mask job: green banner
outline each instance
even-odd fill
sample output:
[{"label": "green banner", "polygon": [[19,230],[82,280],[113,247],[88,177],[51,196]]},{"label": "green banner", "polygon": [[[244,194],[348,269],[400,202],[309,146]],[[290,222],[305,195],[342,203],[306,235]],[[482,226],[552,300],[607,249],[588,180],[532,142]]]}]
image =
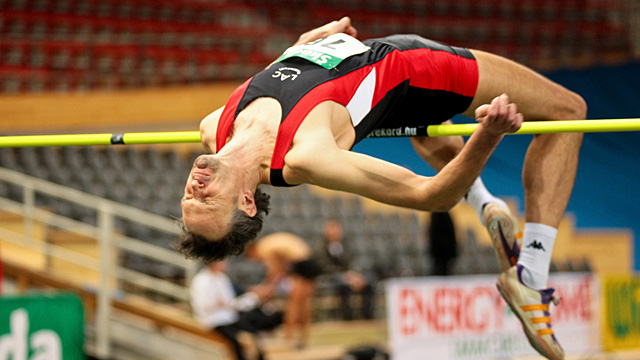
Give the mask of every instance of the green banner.
[{"label": "green banner", "polygon": [[74,294],[35,294],[33,295],[0,297],[0,360],[69,360],[84,359],[84,313],[80,299]]},{"label": "green banner", "polygon": [[640,277],[632,275],[609,275],[604,277],[603,286],[604,301],[603,322],[603,342],[607,350],[624,349],[635,349],[640,348]]}]

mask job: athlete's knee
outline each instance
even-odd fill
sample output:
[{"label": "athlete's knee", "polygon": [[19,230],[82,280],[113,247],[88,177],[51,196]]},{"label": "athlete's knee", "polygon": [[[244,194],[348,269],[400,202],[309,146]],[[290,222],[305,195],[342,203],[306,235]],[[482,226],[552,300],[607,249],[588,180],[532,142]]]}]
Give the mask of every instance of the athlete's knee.
[{"label": "athlete's knee", "polygon": [[585,100],[578,94],[574,92],[570,91],[566,91],[559,100],[561,105],[556,108],[552,118],[555,120],[582,120],[586,119],[587,113],[587,105]]},{"label": "athlete's knee", "polygon": [[[587,105],[585,100],[578,94],[567,90],[566,93],[561,97],[562,105],[553,116],[553,120],[582,120],[586,119],[587,113]],[[579,147],[585,134],[579,132],[577,133],[570,133],[558,134],[555,136],[559,136]]]}]

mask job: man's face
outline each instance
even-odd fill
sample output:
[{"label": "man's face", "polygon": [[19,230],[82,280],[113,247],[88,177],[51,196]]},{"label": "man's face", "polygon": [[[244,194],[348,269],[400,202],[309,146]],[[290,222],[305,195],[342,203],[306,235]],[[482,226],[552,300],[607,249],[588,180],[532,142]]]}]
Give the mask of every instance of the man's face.
[{"label": "man's face", "polygon": [[211,240],[219,239],[225,235],[229,230],[231,219],[237,204],[237,190],[234,185],[235,181],[229,178],[229,172],[216,155],[200,155],[195,161],[186,183],[184,195],[182,202],[182,215],[185,226],[191,232]]}]

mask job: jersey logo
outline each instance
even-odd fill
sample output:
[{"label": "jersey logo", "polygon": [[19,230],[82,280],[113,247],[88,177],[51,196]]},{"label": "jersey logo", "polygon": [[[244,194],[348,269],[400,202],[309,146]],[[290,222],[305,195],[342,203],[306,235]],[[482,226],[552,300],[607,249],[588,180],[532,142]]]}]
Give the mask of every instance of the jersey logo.
[{"label": "jersey logo", "polygon": [[298,68],[286,67],[282,67],[275,71],[275,73],[271,76],[274,78],[280,78],[280,81],[284,81],[288,79],[292,80],[293,81],[301,74],[301,70],[297,69]]}]

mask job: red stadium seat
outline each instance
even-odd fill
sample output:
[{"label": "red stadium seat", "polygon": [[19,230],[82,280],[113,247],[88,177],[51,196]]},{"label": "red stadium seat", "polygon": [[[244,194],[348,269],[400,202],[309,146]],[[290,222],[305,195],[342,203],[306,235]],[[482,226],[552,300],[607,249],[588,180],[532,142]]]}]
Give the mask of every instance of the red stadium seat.
[{"label": "red stadium seat", "polygon": [[[101,85],[130,87],[205,82],[220,80],[239,80],[270,62],[302,32],[345,15],[351,16],[362,38],[382,36],[394,33],[415,33],[452,44],[494,51],[530,65],[558,66],[574,59],[595,61],[599,58],[631,56],[630,32],[623,1],[579,0],[568,1],[546,0],[461,0],[453,2],[446,0],[314,0],[302,3],[292,0],[273,0],[268,2],[253,0],[211,2],[190,0],[176,2],[171,0],[7,0],[0,14],[0,45],[2,52],[0,64],[5,70],[2,79],[5,87],[16,90],[50,88],[94,88]],[[32,69],[7,75],[7,68]]]}]

